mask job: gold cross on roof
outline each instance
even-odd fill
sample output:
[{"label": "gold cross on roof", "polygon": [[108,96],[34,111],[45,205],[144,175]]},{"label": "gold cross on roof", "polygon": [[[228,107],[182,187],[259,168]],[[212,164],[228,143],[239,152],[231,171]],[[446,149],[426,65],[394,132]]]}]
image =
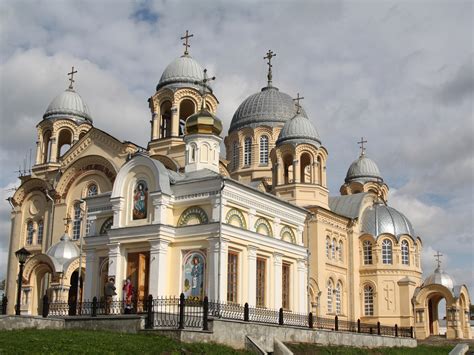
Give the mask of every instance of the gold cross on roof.
[{"label": "gold cross on roof", "polygon": [[189,54],[188,49],[190,46],[188,39],[194,36],[193,34],[189,34],[188,30],[186,30],[185,36],[181,37],[181,40],[185,40],[185,42],[183,44],[185,47],[184,55],[188,55]]},{"label": "gold cross on roof", "polygon": [[73,83],[75,82],[73,78],[74,74],[78,72],[77,70],[74,70],[74,66],[72,66],[71,72],[67,73],[68,76],[70,76],[69,80],[70,82],[69,89],[73,89]]},{"label": "gold cross on roof", "polygon": [[360,146],[361,150],[361,156],[365,154],[365,150],[366,148],[364,146],[365,142],[366,144],[367,142],[368,141],[363,139],[365,138],[361,137],[361,141],[357,142]]},{"label": "gold cross on roof", "polygon": [[301,107],[300,100],[303,100],[304,98],[305,97],[301,97],[299,93],[297,93],[297,97],[292,100],[296,102],[297,112],[298,113],[300,113]]},{"label": "gold cross on roof", "polygon": [[268,51],[263,59],[267,59],[268,71],[267,77],[268,81],[268,86],[272,86],[272,68],[271,59],[276,56],[276,52],[275,54],[272,50],[268,50]]},{"label": "gold cross on roof", "polygon": [[441,262],[440,257],[444,255],[442,254],[438,251],[436,252],[438,253],[434,255],[437,261],[437,267],[439,268],[441,264]]}]

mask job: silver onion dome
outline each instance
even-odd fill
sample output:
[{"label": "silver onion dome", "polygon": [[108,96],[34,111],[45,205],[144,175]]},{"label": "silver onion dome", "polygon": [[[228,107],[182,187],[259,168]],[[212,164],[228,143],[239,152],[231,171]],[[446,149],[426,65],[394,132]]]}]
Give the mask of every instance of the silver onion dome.
[{"label": "silver onion dome", "polygon": [[437,284],[445,286],[447,288],[452,291],[454,287],[455,283],[455,281],[449,274],[442,270],[440,266],[438,266],[431,275],[428,276],[425,280],[422,286],[426,286],[432,284]]},{"label": "silver onion dome", "polygon": [[308,118],[300,113],[297,113],[294,117],[287,121],[283,127],[276,142],[277,146],[284,143],[300,144],[305,143],[314,145],[318,147],[321,145],[320,137],[316,129],[312,124]]},{"label": "silver onion dome", "polygon": [[43,119],[68,118],[72,119],[77,122],[84,121],[88,121],[92,124],[92,119],[88,107],[81,97],[77,92],[70,88],[69,88],[54,98],[49,105],[46,110],[43,116]]},{"label": "silver onion dome", "polygon": [[415,232],[410,221],[400,212],[393,208],[380,203],[375,203],[374,205],[365,209],[362,215],[361,222],[361,228],[362,232],[370,234],[376,237],[382,234],[386,233],[394,235],[398,239],[403,235],[409,235],[413,240],[415,237]]},{"label": "silver onion dome", "polygon": [[60,239],[60,241],[53,245],[47,250],[46,254],[51,257],[57,260],[59,264],[64,265],[68,261],[77,257],[79,257],[80,253],[79,249],[75,243],[71,240],[67,234],[64,234]]},{"label": "silver onion dome", "polygon": [[365,154],[361,154],[359,158],[352,163],[349,168],[346,175],[345,182],[359,181],[360,182],[367,182],[372,181],[376,182],[383,183],[383,179],[381,175],[380,171],[376,163],[372,159],[368,158]]},{"label": "silver onion dome", "polygon": [[[186,54],[172,61],[166,68],[162,74],[156,89],[157,91],[162,87],[170,85],[178,87],[187,86],[195,87],[199,90],[201,88],[194,83],[204,80],[204,75],[203,73],[204,69],[194,58]],[[207,88],[212,92],[211,88],[207,84]]]},{"label": "silver onion dome", "polygon": [[[236,130],[246,127],[254,128],[258,126],[267,125],[272,127],[283,124],[295,115],[297,107],[291,96],[278,90],[278,88],[271,86],[266,86],[261,91],[250,96],[242,102],[234,114],[229,129],[229,133]],[[303,109],[301,115],[307,117]]]}]

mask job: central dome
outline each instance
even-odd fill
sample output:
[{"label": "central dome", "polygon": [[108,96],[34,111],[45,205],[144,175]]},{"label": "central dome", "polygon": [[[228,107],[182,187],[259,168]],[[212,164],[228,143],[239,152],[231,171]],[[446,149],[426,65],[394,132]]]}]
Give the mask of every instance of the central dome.
[{"label": "central dome", "polygon": [[[297,108],[291,96],[285,93],[281,92],[276,87],[266,86],[261,91],[250,96],[241,103],[234,115],[230,124],[229,133],[235,130],[245,127],[255,127],[264,125],[275,126],[284,123],[294,116]],[[307,117],[303,109],[301,116]]]},{"label": "central dome", "polygon": [[408,235],[414,239],[415,237],[415,232],[410,221],[400,212],[393,208],[380,203],[375,203],[374,205],[368,208],[363,212],[361,224],[361,230],[374,236],[375,237],[385,233],[391,234],[398,238],[402,235]]},{"label": "central dome", "polygon": [[[157,92],[161,88],[167,85],[173,84],[177,86],[183,86],[183,84],[194,87],[199,88],[195,83],[197,81],[201,81],[205,78],[203,73],[204,69],[195,59],[188,55],[183,55],[170,63],[166,68],[162,74],[159,82],[156,88]],[[207,89],[210,89],[209,85]]]},{"label": "central dome", "polygon": [[299,144],[306,143],[310,144],[315,145],[319,147],[321,143],[319,135],[315,127],[311,123],[308,118],[299,113],[286,122],[282,129],[276,142],[276,146],[285,143],[290,143]]},{"label": "central dome", "polygon": [[78,121],[82,121],[86,120],[92,122],[89,110],[87,106],[79,94],[73,90],[74,89],[69,88],[52,100],[43,116],[43,119],[68,118]]}]

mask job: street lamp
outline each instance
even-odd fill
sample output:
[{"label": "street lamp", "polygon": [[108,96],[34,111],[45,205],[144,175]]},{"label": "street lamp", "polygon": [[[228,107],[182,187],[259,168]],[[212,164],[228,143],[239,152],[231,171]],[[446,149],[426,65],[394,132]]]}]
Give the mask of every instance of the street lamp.
[{"label": "street lamp", "polygon": [[31,253],[23,247],[19,250],[15,252],[15,254],[19,261],[20,265],[20,267],[18,277],[17,301],[16,308],[16,315],[20,315],[21,301],[21,293],[22,285],[23,273],[24,265],[28,257]]}]

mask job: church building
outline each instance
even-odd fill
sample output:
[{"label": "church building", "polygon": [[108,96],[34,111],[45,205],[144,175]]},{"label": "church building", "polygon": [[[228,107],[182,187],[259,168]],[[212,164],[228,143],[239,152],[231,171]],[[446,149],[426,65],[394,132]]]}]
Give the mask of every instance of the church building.
[{"label": "church building", "polygon": [[[14,252],[24,246],[31,254],[25,265],[21,294],[21,313],[42,314],[42,296],[47,294],[51,300],[72,302],[104,297],[104,284],[112,277],[117,285],[117,299],[122,299],[122,283],[129,278],[139,301],[149,296],[176,296],[184,292],[186,297],[198,299],[208,296],[210,300],[299,313],[307,313],[344,320],[414,327],[418,338],[424,338],[438,331],[437,303],[444,298],[448,309],[447,337],[470,338],[469,317],[470,298],[465,285],[456,285],[439,266],[427,280],[422,279],[421,258],[422,243],[408,218],[387,203],[389,188],[374,161],[368,157],[362,138],[360,155],[349,166],[338,195],[328,190],[326,165],[329,155],[309,113],[303,109],[299,93],[296,99],[274,86],[272,72],[274,53],[269,50],[264,59],[268,62],[267,83],[261,90],[248,96],[237,108],[224,137],[222,119],[216,117],[219,101],[211,86],[212,79],[201,64],[189,54],[186,32],[184,54],[172,61],[164,70],[148,102],[151,116],[150,138],[146,148],[127,141],[121,141],[95,126],[100,124],[74,87],[73,68],[68,88],[51,101],[37,127],[36,159],[30,175],[21,177],[21,184],[12,197],[11,232],[6,291],[9,300],[15,300],[19,265]],[[15,303],[8,303],[8,312],[13,314]]]}]

